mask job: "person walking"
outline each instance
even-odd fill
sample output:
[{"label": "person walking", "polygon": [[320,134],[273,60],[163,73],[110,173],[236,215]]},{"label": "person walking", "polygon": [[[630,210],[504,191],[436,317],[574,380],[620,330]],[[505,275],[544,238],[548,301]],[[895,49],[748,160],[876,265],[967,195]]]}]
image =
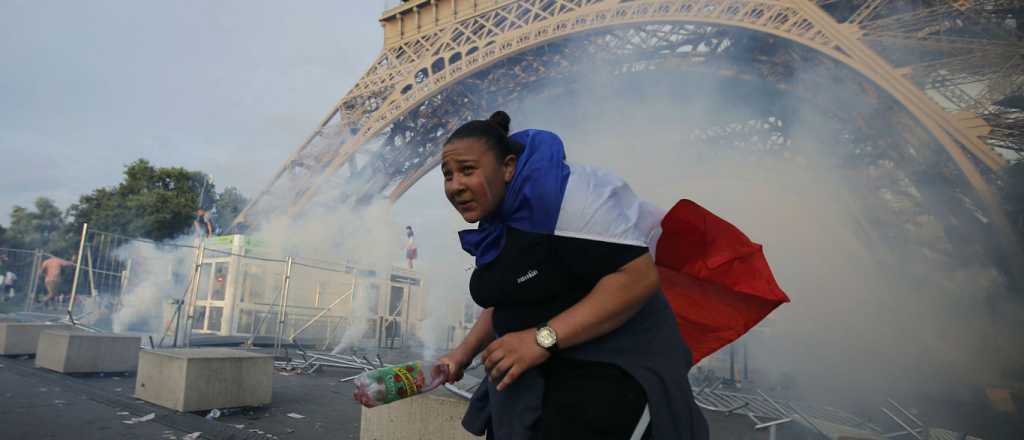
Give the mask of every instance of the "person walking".
[{"label": "person walking", "polygon": [[43,261],[40,267],[40,275],[44,277],[44,284],[47,294],[41,302],[44,308],[56,308],[58,305],[54,302],[58,299],[60,304],[64,304],[65,294],[58,294],[58,290],[61,279],[62,268],[76,264],[72,261],[65,260],[55,256],[51,256]]}]

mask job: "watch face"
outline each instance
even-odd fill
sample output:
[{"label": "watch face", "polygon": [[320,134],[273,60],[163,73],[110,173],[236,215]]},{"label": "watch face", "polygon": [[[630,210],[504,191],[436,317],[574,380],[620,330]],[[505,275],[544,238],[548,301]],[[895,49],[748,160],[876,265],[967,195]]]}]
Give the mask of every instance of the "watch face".
[{"label": "watch face", "polygon": [[536,340],[539,345],[544,348],[548,348],[554,346],[557,342],[557,338],[556,334],[552,328],[548,327],[542,327],[537,330],[536,336]]}]

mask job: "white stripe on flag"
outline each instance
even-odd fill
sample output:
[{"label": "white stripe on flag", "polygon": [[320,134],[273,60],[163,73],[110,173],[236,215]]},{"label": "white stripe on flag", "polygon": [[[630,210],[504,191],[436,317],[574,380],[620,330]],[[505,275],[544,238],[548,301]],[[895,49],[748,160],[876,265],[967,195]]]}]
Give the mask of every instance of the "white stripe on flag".
[{"label": "white stripe on flag", "polygon": [[569,164],[570,174],[555,230],[555,235],[642,246],[653,247],[660,231],[660,223],[666,212],[639,198],[625,181],[615,175],[594,167]]}]

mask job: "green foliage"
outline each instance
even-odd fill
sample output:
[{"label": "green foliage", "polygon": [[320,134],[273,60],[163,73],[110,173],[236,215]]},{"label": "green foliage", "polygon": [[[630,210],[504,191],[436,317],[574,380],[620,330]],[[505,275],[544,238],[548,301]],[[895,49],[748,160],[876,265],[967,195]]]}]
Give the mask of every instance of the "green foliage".
[{"label": "green foliage", "polygon": [[214,220],[215,226],[222,231],[226,230],[230,227],[231,223],[245,207],[250,201],[234,187],[228,187],[218,196],[214,206],[216,214]]},{"label": "green foliage", "polygon": [[44,197],[40,197],[35,200],[33,209],[18,206],[14,206],[10,215],[10,226],[4,235],[7,246],[16,248],[29,249],[41,249],[48,252],[69,257],[68,253],[73,247],[74,239],[69,233],[63,211],[55,205],[53,201]]},{"label": "green foliage", "polygon": [[123,182],[111,188],[101,188],[80,197],[79,202],[69,207],[69,216],[76,228],[87,221],[93,229],[120,234],[131,237],[141,237],[159,241],[173,238],[188,231],[192,223],[201,193],[214,194],[214,188],[203,173],[178,167],[154,167],[146,160],[140,159],[126,166]]},{"label": "green foliage", "polygon": [[142,158],[125,166],[123,181],[115,186],[100,188],[82,196],[65,213],[49,199],[41,197],[35,201],[34,210],[18,206],[14,207],[10,215],[10,225],[6,231],[0,226],[0,246],[27,249],[42,249],[68,259],[76,251],[82,224],[89,223],[90,229],[159,241],[171,239],[191,231],[197,208],[214,209],[216,226],[225,229],[249,201],[236,188],[230,187],[218,195],[211,180],[203,173],[178,167],[155,167]]}]

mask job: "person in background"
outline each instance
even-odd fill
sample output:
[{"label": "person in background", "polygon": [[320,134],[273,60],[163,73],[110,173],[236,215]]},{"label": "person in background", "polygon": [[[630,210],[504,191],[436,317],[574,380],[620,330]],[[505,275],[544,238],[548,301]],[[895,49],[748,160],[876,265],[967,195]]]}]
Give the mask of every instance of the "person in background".
[{"label": "person in background", "polygon": [[[13,272],[8,270],[8,266],[9,260],[6,254],[0,254],[0,301],[7,302],[14,298],[13,283],[16,276]],[[8,283],[8,278],[10,278],[10,283]]]},{"label": "person in background", "polygon": [[414,261],[418,256],[418,251],[414,241],[414,234],[413,230],[410,226],[406,226],[407,243],[406,244],[406,257],[409,269],[414,269]]},{"label": "person in background", "polygon": [[0,290],[0,295],[4,295],[5,301],[12,301],[15,297],[15,289],[14,285],[17,280],[17,275],[13,272],[9,270],[2,270],[0,273],[0,277],[2,277],[2,290]]},{"label": "person in background", "polygon": [[213,235],[213,224],[209,213],[204,208],[199,208],[196,212],[196,217],[194,221],[194,227],[196,235],[203,238],[207,238]]},{"label": "person in background", "polygon": [[59,298],[59,302],[62,304],[65,298],[64,294],[57,295],[62,268],[66,266],[71,266],[76,264],[72,261],[65,260],[55,256],[51,256],[43,261],[40,267],[40,272],[44,279],[44,284],[47,294],[41,302],[44,307],[56,306],[55,299]]}]

